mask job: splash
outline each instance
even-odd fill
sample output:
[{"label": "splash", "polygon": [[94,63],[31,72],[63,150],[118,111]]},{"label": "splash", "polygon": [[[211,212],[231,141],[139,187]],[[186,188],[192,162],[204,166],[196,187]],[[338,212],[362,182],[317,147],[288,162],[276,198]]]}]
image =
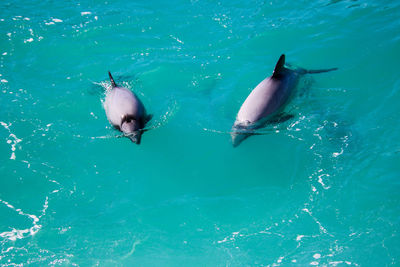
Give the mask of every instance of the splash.
[{"label": "splash", "polygon": [[0,121],[0,124],[9,132],[9,136],[7,140],[7,143],[11,145],[11,153],[10,158],[11,160],[15,160],[16,159],[16,155],[15,153],[17,144],[21,142],[22,140],[23,139],[19,139],[16,135],[11,132],[10,127],[12,125],[11,123],[9,124]]},{"label": "splash", "polygon": [[149,130],[156,129],[162,127],[167,124],[172,117],[176,114],[179,109],[179,107],[176,100],[172,98],[169,102],[170,102],[167,107],[167,110],[157,118],[151,120],[148,127],[145,128],[145,130]]},{"label": "splash", "polygon": [[48,207],[48,198],[47,195],[41,211],[41,215],[37,216],[32,214],[29,214],[24,212],[20,209],[13,206],[13,205],[6,201],[0,199],[0,203],[4,204],[5,205],[19,214],[19,215],[27,217],[32,220],[32,227],[25,229],[15,229],[15,228],[10,231],[5,231],[7,232],[0,233],[0,237],[7,239],[11,241],[15,241],[18,239],[22,239],[34,235],[41,229],[42,225],[38,224],[42,216],[44,216]]}]

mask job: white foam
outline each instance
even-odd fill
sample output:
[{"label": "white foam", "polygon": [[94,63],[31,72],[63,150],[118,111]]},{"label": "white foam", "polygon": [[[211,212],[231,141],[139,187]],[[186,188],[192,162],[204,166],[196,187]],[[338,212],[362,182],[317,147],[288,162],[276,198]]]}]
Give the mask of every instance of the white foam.
[{"label": "white foam", "polygon": [[8,125],[7,123],[0,121],[0,125],[2,125],[5,129],[9,130],[9,126],[12,126],[10,125],[12,124]]},{"label": "white foam", "polygon": [[176,37],[172,35],[170,35],[171,38],[182,44],[183,44],[185,43]]},{"label": "white foam", "polygon": [[[11,160],[15,160],[16,158],[15,152],[17,144],[23,140],[18,138],[17,138],[15,134],[12,133],[9,127],[12,124],[9,124],[9,125],[5,123],[0,121],[0,123],[4,128],[8,130],[10,134],[9,135],[9,139],[7,139],[7,144],[10,144],[11,146],[11,154],[10,158]],[[11,140],[12,137],[15,140]]]},{"label": "white foam", "polygon": [[338,157],[338,156],[343,154],[344,151],[342,147],[340,152],[335,152],[331,155],[334,157]]},{"label": "white foam", "polygon": [[15,248],[11,246],[12,247],[7,248],[6,252],[5,250],[4,252],[6,253]]},{"label": "white foam", "polygon": [[55,18],[53,18],[52,21],[58,23],[63,22],[63,20]]},{"label": "white foam", "polygon": [[14,138],[14,142],[15,143],[11,144],[11,149],[12,153],[10,159],[15,160],[16,158],[15,154],[16,146],[18,143],[22,141],[22,140],[18,138],[13,134],[11,132],[10,137]]},{"label": "white foam", "polygon": [[8,83],[8,81],[4,79],[2,79],[1,82],[4,83]]},{"label": "white foam", "polygon": [[25,38],[24,43],[30,42],[33,42],[35,40],[32,38],[28,38],[30,39],[26,39]]},{"label": "white foam", "polygon": [[321,254],[317,253],[313,255],[314,260],[315,259],[317,259],[321,258]]},{"label": "white foam", "polygon": [[92,13],[87,11],[85,12],[81,12],[81,16],[93,14]]},{"label": "white foam", "polygon": [[20,209],[15,208],[15,207],[6,201],[4,201],[0,199],[0,202],[7,206],[9,208],[17,212],[20,216],[25,216],[33,220],[33,226],[27,229],[23,229],[21,230],[13,228],[11,231],[6,231],[2,233],[0,233],[0,237],[6,238],[12,241],[16,241],[17,239],[21,239],[26,237],[35,235],[41,228],[42,226],[38,224],[40,218],[44,215],[45,215],[45,212],[48,207],[48,198],[47,196],[43,207],[42,214],[38,217],[32,214],[29,214],[25,213]]},{"label": "white foam", "polygon": [[312,187],[312,191],[315,192],[318,190],[313,186]]},{"label": "white foam", "polygon": [[21,162],[23,162],[27,164],[27,168],[31,168],[29,167],[31,166],[29,162],[25,160],[21,160]]}]

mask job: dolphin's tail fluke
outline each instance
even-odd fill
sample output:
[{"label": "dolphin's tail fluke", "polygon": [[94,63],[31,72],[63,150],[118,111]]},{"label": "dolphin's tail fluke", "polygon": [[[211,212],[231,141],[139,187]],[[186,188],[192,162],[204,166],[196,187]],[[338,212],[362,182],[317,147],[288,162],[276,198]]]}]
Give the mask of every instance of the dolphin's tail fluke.
[{"label": "dolphin's tail fluke", "polygon": [[109,70],[108,72],[109,76],[111,83],[111,84],[113,88],[116,87],[117,87],[117,86]]}]

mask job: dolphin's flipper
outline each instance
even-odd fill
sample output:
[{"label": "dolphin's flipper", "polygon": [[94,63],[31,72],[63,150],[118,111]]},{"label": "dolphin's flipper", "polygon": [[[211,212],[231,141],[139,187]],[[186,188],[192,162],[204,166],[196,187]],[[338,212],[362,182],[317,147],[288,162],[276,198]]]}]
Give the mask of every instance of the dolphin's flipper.
[{"label": "dolphin's flipper", "polygon": [[312,74],[321,73],[333,71],[338,70],[338,68],[336,67],[334,68],[327,69],[311,70],[306,70],[307,75],[308,74]]},{"label": "dolphin's flipper", "polygon": [[116,87],[117,87],[117,86],[109,70],[108,72],[109,76],[111,83],[111,84],[113,88]]},{"label": "dolphin's flipper", "polygon": [[273,124],[277,124],[285,122],[295,117],[293,114],[283,113],[285,112],[277,114],[270,119],[269,118],[268,123]]},{"label": "dolphin's flipper", "polygon": [[[148,114],[144,117],[143,121],[144,119],[144,124],[146,124],[153,118],[153,114]],[[150,130],[153,129],[158,128],[154,126],[151,126],[153,127],[145,128],[141,129],[142,132],[145,132]]]},{"label": "dolphin's flipper", "polygon": [[321,69],[312,70],[302,69],[304,68],[300,68],[296,70],[298,73],[303,74],[315,74],[327,72],[338,70],[338,68]]},{"label": "dolphin's flipper", "polygon": [[153,118],[153,114],[148,114],[145,118],[145,122],[147,123],[148,122]]},{"label": "dolphin's flipper", "polygon": [[279,75],[279,74],[285,70],[285,66],[284,68],[285,62],[285,56],[286,55],[282,54],[279,59],[277,63],[273,72],[272,77]]}]

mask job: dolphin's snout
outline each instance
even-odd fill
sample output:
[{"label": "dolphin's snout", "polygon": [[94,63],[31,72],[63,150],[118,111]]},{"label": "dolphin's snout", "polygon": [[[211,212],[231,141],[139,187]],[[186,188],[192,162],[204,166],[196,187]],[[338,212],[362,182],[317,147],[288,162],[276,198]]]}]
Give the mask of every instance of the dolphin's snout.
[{"label": "dolphin's snout", "polygon": [[245,139],[251,135],[251,134],[241,131],[235,130],[237,131],[233,131],[231,134],[232,145],[234,148],[240,145]]},{"label": "dolphin's snout", "polygon": [[238,124],[236,121],[232,128],[231,133],[231,138],[232,144],[234,148],[238,146],[247,138],[253,134],[253,125],[248,121],[244,122],[239,122]]},{"label": "dolphin's snout", "polygon": [[137,144],[138,146],[141,142],[141,132],[139,131],[131,133],[128,134],[125,134],[125,136],[129,138],[132,142]]},{"label": "dolphin's snout", "polygon": [[231,137],[232,145],[234,148],[238,146],[240,143],[240,141],[238,139],[238,134],[236,133],[231,133]]}]

